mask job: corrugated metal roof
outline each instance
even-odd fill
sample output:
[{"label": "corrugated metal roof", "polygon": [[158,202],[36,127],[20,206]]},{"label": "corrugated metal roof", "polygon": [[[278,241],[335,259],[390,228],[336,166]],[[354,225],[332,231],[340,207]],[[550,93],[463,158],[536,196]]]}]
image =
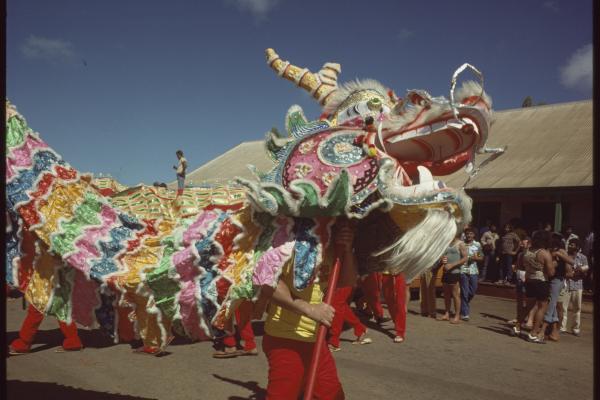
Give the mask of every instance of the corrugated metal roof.
[{"label": "corrugated metal roof", "polygon": [[[487,146],[492,147],[508,146],[507,152],[484,167],[468,184],[467,188],[474,189],[568,187],[593,186],[592,160],[593,144],[593,101],[587,100],[575,102],[524,108],[496,112]],[[460,187],[467,179],[467,175],[462,169],[453,174],[442,178],[450,187]],[[476,166],[489,156],[478,156],[475,162]]]},{"label": "corrugated metal roof", "polygon": [[[496,112],[487,145],[491,147],[509,146],[507,152],[488,164],[467,185],[467,189],[533,188],[552,187],[576,187],[593,185],[592,160],[593,104],[591,100],[515,109]],[[237,176],[248,178],[252,176],[246,165],[253,164],[261,171],[267,171],[274,165],[265,153],[262,140],[250,142],[244,142],[192,172],[188,175],[187,183],[198,184],[204,181],[226,181]],[[457,188],[462,186],[467,179],[467,174],[462,170],[441,178],[448,186]],[[478,165],[489,156],[484,155],[476,157],[475,164]]]}]

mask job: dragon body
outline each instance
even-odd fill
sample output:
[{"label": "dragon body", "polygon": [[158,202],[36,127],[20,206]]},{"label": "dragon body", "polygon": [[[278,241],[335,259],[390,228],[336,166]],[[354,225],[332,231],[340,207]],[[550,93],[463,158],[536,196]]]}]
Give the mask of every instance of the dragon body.
[{"label": "dragon body", "polygon": [[324,108],[320,119],[309,122],[300,107],[292,105],[286,117],[286,135],[268,132],[264,148],[273,162],[272,170],[257,172],[254,180],[240,179],[228,185],[205,185],[187,190],[178,198],[166,189],[146,187],[125,190],[76,171],[46,144],[7,100],[6,104],[7,130],[6,187],[8,224],[6,269],[8,285],[21,291],[40,312],[89,327],[97,324],[117,338],[120,317],[134,323],[135,330],[146,346],[164,348],[173,332],[196,341],[211,338],[231,328],[232,311],[243,301],[259,299],[261,286],[275,286],[285,265],[293,264],[294,287],[304,289],[316,278],[325,259],[335,218],[345,217],[357,220],[356,248],[363,270],[386,270],[405,273],[409,280],[433,265],[462,224],[470,220],[471,201],[462,190],[449,188],[432,176],[448,174],[464,166],[470,169],[476,152],[484,152],[490,123],[491,101],[478,83],[468,82],[455,92],[453,79],[450,100],[419,90],[409,91],[402,99],[374,80],[337,85],[341,66],[329,62],[316,74],[282,60],[272,49],[267,49],[267,62],[278,74],[310,92]]}]

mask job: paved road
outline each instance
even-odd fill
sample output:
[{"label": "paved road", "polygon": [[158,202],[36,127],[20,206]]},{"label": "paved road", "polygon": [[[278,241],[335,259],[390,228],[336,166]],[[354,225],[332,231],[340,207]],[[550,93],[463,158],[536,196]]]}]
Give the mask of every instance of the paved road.
[{"label": "paved road", "polygon": [[[514,303],[509,300],[478,295],[473,302],[471,322],[453,325],[418,316],[418,301],[411,301],[409,307],[407,341],[401,344],[394,344],[389,331],[370,329],[374,344],[360,346],[350,345],[351,329],[343,333],[342,351],[335,353],[339,373],[348,399],[388,399],[467,400],[471,399],[514,400],[591,399],[593,382],[592,315],[582,314],[582,336],[562,335],[560,342],[537,345],[509,336],[506,320],[514,318]],[[212,347],[210,343],[194,343],[176,342],[168,348],[169,354],[161,358],[133,355],[129,345],[112,345],[102,340],[97,331],[81,331],[82,338],[88,347],[80,353],[55,353],[62,340],[55,321],[48,319],[43,324],[33,353],[7,359],[7,374],[9,399],[28,399],[42,395],[44,399],[229,399],[264,399],[267,365],[264,355],[223,360],[211,359]],[[9,300],[7,307],[7,341],[15,338],[24,314],[20,300]],[[262,333],[262,323],[256,322],[257,335]],[[391,329],[389,321],[383,327]]]}]

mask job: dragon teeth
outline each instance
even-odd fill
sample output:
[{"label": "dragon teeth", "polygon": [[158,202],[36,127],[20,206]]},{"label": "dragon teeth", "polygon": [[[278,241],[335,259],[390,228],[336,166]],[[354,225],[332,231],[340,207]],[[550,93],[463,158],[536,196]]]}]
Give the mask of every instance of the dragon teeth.
[{"label": "dragon teeth", "polygon": [[417,168],[419,175],[419,183],[422,184],[428,182],[433,182],[433,177],[429,169],[423,166],[418,166]]}]

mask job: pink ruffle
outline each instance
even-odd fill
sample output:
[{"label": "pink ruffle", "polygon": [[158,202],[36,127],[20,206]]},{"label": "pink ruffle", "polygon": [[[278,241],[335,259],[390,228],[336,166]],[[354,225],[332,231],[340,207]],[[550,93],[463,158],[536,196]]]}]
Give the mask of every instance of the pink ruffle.
[{"label": "pink ruffle", "polygon": [[28,168],[32,166],[32,156],[36,148],[48,148],[47,144],[41,140],[29,135],[28,135],[22,146],[11,151],[6,158],[6,169],[7,173],[6,177],[9,181],[19,168]]},{"label": "pink ruffle", "polygon": [[76,272],[72,294],[72,319],[78,323],[88,327],[92,327],[94,321],[93,311],[100,305],[97,295],[99,284],[92,280],[87,279],[85,275],[79,271]]},{"label": "pink ruffle", "polygon": [[195,295],[197,289],[194,281],[188,281],[179,294],[180,312],[182,319],[182,323],[188,335],[194,340],[202,340],[209,339],[201,327],[201,323],[199,313],[198,314],[197,301]]},{"label": "pink ruffle", "polygon": [[264,253],[259,259],[254,269],[252,280],[254,285],[268,285],[274,287],[284,265],[290,258],[292,254],[295,242],[288,231],[287,226],[287,220],[279,220],[280,226],[276,232],[273,239],[273,247]]},{"label": "pink ruffle", "polygon": [[193,242],[198,240],[202,238],[206,232],[208,225],[217,218],[217,213],[211,211],[207,211],[200,214],[195,222],[184,232],[183,237],[183,246],[187,247]]},{"label": "pink ruffle", "polygon": [[180,281],[186,282],[192,280],[199,274],[198,267],[193,264],[196,259],[191,247],[185,249],[174,254],[172,260],[174,264],[175,268],[177,272],[180,276]]}]

